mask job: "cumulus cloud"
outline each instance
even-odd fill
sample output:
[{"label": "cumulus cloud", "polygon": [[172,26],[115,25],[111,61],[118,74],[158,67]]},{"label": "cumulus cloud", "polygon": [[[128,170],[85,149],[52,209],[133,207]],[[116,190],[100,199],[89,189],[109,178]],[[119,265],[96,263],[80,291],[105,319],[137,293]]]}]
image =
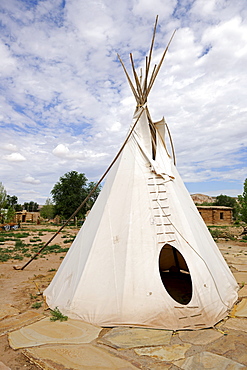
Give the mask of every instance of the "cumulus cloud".
[{"label": "cumulus cloud", "polygon": [[55,156],[62,157],[67,157],[70,153],[70,149],[69,151],[68,147],[63,144],[59,144],[52,150],[54,151],[52,151]]},{"label": "cumulus cloud", "polygon": [[26,175],[24,179],[23,177],[23,182],[25,183],[32,184],[37,185],[35,184],[40,184],[41,181],[39,179],[35,179],[35,178],[29,175]]},{"label": "cumulus cloud", "polygon": [[[197,183],[199,193],[202,180],[209,185],[214,181],[224,182],[237,181],[240,187],[246,175],[241,169],[246,168],[246,133],[247,37],[247,5],[241,0],[230,2],[225,0],[165,1],[132,1],[117,2],[110,0],[79,2],[75,0],[64,2],[47,0],[40,2],[33,2],[12,0],[3,2],[0,14],[1,27],[0,48],[1,91],[0,100],[1,111],[0,160],[4,185],[18,195],[24,173],[31,173],[29,185],[40,179],[40,184],[36,182],[35,201],[43,202],[49,195],[50,190],[61,175],[72,169],[83,172],[92,180],[97,180],[116,154],[127,133],[135,106],[134,98],[116,55],[120,54],[130,74],[129,52],[133,54],[138,71],[145,66],[145,56],[148,52],[156,13],[160,15],[153,57],[154,63],[158,62],[173,31],[177,29],[176,33],[148,100],[150,112],[155,121],[164,116],[169,124],[176,150],[178,167],[187,185]],[[19,193],[25,202],[25,193]],[[227,189],[223,183],[221,189]]]},{"label": "cumulus cloud", "polygon": [[26,158],[21,154],[17,152],[13,152],[15,153],[12,153],[8,155],[4,155],[3,158],[3,159],[8,161],[11,162],[21,162],[26,161]]},{"label": "cumulus cloud", "polygon": [[2,146],[2,148],[6,150],[7,151],[16,152],[18,149],[16,145],[15,144],[7,143],[5,145],[5,142]]}]

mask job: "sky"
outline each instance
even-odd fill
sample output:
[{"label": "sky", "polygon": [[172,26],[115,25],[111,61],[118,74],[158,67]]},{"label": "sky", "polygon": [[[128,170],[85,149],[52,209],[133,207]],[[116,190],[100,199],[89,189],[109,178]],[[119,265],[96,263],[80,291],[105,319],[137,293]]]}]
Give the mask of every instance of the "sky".
[{"label": "sky", "polygon": [[0,0],[0,180],[10,196],[17,195],[19,203],[34,201],[42,205],[51,197],[50,192],[61,176],[70,171],[84,173],[89,181],[98,181],[109,165],[123,143],[132,120],[135,101],[117,56],[118,52],[131,74],[129,54],[133,52],[136,68],[143,67],[149,50],[156,14],[159,20],[153,57],[154,64],[158,62],[174,30],[175,34],[161,69],[148,99],[148,104],[153,121],[158,121],[164,116],[172,134],[178,170],[190,194],[199,193],[215,196],[222,194],[236,196],[243,193],[243,183],[247,175],[247,2],[241,0],[28,0]]}]

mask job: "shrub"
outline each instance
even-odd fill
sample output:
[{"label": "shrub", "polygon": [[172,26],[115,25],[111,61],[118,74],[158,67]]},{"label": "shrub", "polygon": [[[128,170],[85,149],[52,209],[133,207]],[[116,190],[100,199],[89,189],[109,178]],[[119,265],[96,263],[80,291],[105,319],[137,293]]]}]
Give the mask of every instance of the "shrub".
[{"label": "shrub", "polygon": [[57,306],[54,310],[51,310],[52,317],[51,315],[50,320],[52,321],[56,321],[58,320],[63,321],[67,321],[68,319],[68,317],[62,314],[58,308]]}]

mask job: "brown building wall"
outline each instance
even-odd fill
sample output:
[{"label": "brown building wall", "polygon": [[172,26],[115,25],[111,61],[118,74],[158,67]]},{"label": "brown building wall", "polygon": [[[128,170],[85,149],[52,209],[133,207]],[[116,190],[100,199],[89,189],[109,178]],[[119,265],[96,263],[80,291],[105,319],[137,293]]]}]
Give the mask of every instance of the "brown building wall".
[{"label": "brown building wall", "polygon": [[16,212],[15,217],[15,221],[16,223],[25,222],[37,222],[40,218],[40,212],[31,212],[24,211],[20,212]]},{"label": "brown building wall", "polygon": [[197,206],[197,208],[202,217],[204,221],[207,225],[228,225],[232,223],[232,208],[228,207],[223,207]]}]

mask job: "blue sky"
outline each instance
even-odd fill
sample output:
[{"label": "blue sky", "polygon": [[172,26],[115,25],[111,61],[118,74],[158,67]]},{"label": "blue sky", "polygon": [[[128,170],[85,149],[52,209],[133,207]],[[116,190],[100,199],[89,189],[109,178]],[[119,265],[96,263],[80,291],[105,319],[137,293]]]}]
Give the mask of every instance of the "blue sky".
[{"label": "blue sky", "polygon": [[130,70],[129,55],[132,51],[137,67],[143,67],[149,49],[155,17],[159,14],[159,24],[154,53],[154,63],[159,60],[173,31],[177,30],[148,101],[153,120],[158,120],[164,116],[172,134],[176,152],[178,169],[189,191],[211,195],[225,194],[235,196],[242,193],[244,180],[247,176],[246,154],[247,138],[247,2],[240,0],[193,0],[152,0],[68,0],[1,0],[0,13],[0,179],[9,195],[16,195],[21,203],[32,200],[44,204],[59,177],[72,170],[84,173],[90,181],[98,181],[122,144],[131,122],[135,106],[135,102],[117,57],[119,52],[126,66]]}]

